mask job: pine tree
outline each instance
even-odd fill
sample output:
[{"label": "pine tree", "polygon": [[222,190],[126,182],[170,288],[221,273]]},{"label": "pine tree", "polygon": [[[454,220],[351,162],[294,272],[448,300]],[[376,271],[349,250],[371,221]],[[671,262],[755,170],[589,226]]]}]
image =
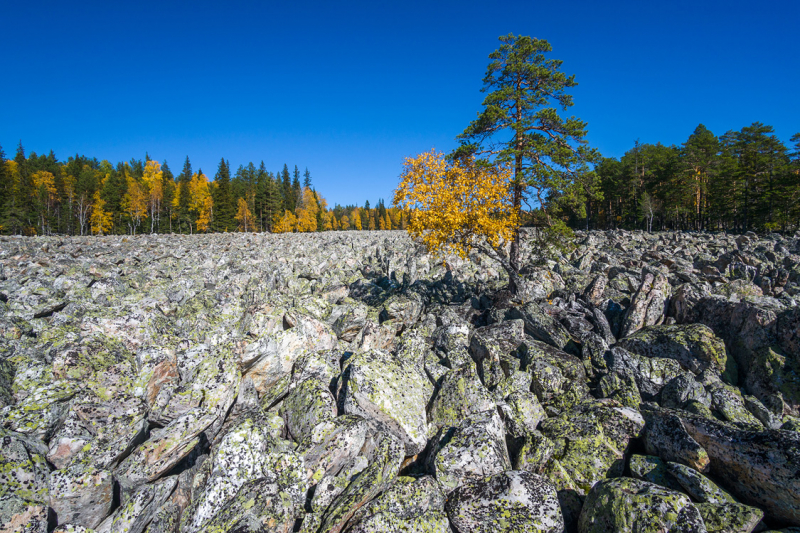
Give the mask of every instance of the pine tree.
[{"label": "pine tree", "polygon": [[294,211],[296,215],[296,209],[302,204],[303,200],[303,192],[300,183],[300,175],[298,167],[295,165],[293,174],[293,178],[291,183],[293,200],[294,202]]},{"label": "pine tree", "polygon": [[[558,109],[565,111],[573,105],[572,96],[566,92],[577,85],[573,76],[567,76],[561,70],[562,61],[545,57],[552,49],[548,41],[510,34],[499,38],[503,45],[489,56],[491,60],[483,81],[483,92],[489,92],[483,102],[484,109],[459,137],[463,143],[453,158],[466,158],[473,154],[493,158],[499,163],[513,164],[513,208],[519,210],[526,195],[530,196],[545,212],[548,225],[554,222],[546,212],[548,196],[565,190],[571,183],[575,173],[584,171],[587,164],[600,156],[585,145],[586,123],[575,117],[561,118]],[[511,268],[519,270],[519,234],[516,233],[511,244],[509,257]],[[512,276],[511,292],[516,291]]]},{"label": "pine tree", "polygon": [[285,163],[281,172],[280,172],[282,188],[282,207],[284,211],[287,210],[294,212],[296,205],[296,197],[292,191],[291,177],[287,166]]},{"label": "pine tree", "polygon": [[0,229],[6,229],[1,226],[6,217],[6,212],[8,208],[7,203],[11,193],[13,185],[6,166],[5,155],[1,145],[0,147]]},{"label": "pine tree", "polygon": [[311,176],[307,166],[303,175],[304,176],[303,185],[304,188],[311,188]]},{"label": "pine tree", "polygon": [[214,218],[212,222],[212,231],[223,232],[232,231],[236,228],[234,219],[235,211],[230,189],[230,174],[229,165],[223,157],[219,164],[217,172],[214,179],[215,186],[212,195],[214,207]]},{"label": "pine tree", "polygon": [[178,227],[178,231],[182,233],[191,231],[189,226],[191,220],[190,207],[190,194],[189,185],[193,177],[192,168],[188,155],[187,156],[181,173],[178,177],[178,198],[179,200],[177,209]]}]

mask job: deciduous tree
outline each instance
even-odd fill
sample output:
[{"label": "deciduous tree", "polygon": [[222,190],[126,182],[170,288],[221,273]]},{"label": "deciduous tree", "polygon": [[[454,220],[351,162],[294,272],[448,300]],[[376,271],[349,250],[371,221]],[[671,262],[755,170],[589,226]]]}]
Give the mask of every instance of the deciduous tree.
[{"label": "deciduous tree", "polygon": [[477,249],[500,263],[509,275],[510,290],[515,294],[520,284],[519,271],[504,253],[503,246],[513,239],[519,227],[519,210],[514,204],[512,175],[510,167],[478,164],[471,158],[460,158],[448,164],[443,155],[430,151],[405,160],[404,167],[393,201],[394,205],[409,213],[408,231],[413,237],[421,239],[430,252],[452,251],[465,258],[471,249]]}]

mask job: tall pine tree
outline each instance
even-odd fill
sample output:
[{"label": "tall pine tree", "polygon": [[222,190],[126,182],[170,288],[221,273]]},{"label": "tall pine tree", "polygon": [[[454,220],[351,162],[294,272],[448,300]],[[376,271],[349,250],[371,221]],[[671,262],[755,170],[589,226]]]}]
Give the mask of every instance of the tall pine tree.
[{"label": "tall pine tree", "polygon": [[230,189],[230,185],[231,177],[228,163],[223,157],[219,164],[217,172],[214,179],[214,186],[212,196],[214,204],[214,219],[212,222],[212,230],[220,232],[233,231],[237,228],[234,219],[235,211]]}]

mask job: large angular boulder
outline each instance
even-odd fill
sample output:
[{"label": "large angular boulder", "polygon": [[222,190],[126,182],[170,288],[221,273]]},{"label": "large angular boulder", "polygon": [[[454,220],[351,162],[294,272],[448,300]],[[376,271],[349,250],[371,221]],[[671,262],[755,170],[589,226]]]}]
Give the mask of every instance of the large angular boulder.
[{"label": "large angular boulder", "polygon": [[428,459],[428,468],[446,492],[450,492],[468,480],[495,474],[512,468],[505,440],[505,430],[502,420],[496,411],[486,411],[465,419],[458,426],[442,428],[434,439],[434,444]]},{"label": "large angular boulder", "polygon": [[519,531],[560,533],[564,532],[564,524],[555,487],[544,478],[533,473],[522,471],[508,471],[466,482],[449,495],[447,502],[447,513],[456,531],[464,533],[519,532]]},{"label": "large angular boulder", "polygon": [[398,477],[392,485],[382,494],[357,511],[352,518],[348,527],[348,533],[382,533],[388,531],[422,531],[434,533],[450,533],[450,526],[444,510],[445,498],[434,478],[427,476],[420,478]]},{"label": "large angular boulder", "polygon": [[667,278],[659,272],[643,270],[641,284],[634,295],[624,317],[620,332],[620,337],[626,337],[646,326],[656,325],[662,323],[671,291]]},{"label": "large angular boulder", "polygon": [[763,508],[767,515],[796,526],[800,526],[800,478],[796,475],[800,470],[800,433],[780,430],[751,431],[740,429],[722,422],[697,416],[686,415],[681,417],[682,424],[688,434],[706,450],[710,460],[711,472],[726,488],[743,502]]},{"label": "large angular boulder", "polygon": [[342,376],[343,383],[339,395],[345,413],[357,415],[383,423],[404,442],[407,455],[415,455],[424,449],[427,441],[427,431],[426,406],[432,392],[432,388],[420,365],[405,361],[394,355],[379,350],[370,350],[357,353],[347,360]]},{"label": "large angular boulder", "polygon": [[523,321],[525,332],[536,339],[559,349],[564,349],[573,342],[569,334],[563,326],[553,317],[545,312],[538,304],[532,302],[520,307],[512,307],[507,313],[508,319],[520,319]]},{"label": "large angular boulder", "polygon": [[702,324],[691,324],[687,325],[670,325],[648,326],[619,341],[616,346],[649,358],[663,358],[677,360],[682,366],[697,375],[706,370],[710,369],[721,375],[726,382],[735,384],[738,378],[737,368],[733,358],[728,357],[724,342],[715,336],[710,328]]},{"label": "large angular boulder", "polygon": [[302,458],[293,451],[287,449],[271,435],[269,424],[257,417],[248,417],[223,437],[204,465],[209,471],[202,491],[194,495],[191,508],[185,514],[182,530],[187,533],[193,533],[206,530],[213,530],[215,524],[248,521],[253,517],[240,507],[248,505],[241,495],[250,491],[255,495],[258,490],[266,492],[258,499],[269,505],[268,494],[274,498],[281,494],[279,506],[268,505],[268,509],[258,511],[260,517],[276,515],[282,517],[283,523],[293,523],[304,503],[306,470]]},{"label": "large angular boulder", "polygon": [[442,427],[456,426],[471,415],[494,409],[496,404],[490,393],[481,383],[473,365],[465,365],[449,372],[442,377],[440,386],[430,405],[428,414],[429,428],[433,431]]},{"label": "large angular boulder", "polygon": [[580,515],[578,528],[581,533],[660,533],[664,532],[677,533],[703,533],[707,531],[700,513],[692,503],[688,496],[645,481],[628,478],[617,478],[600,482],[589,492]]},{"label": "large angular boulder", "polygon": [[110,472],[89,467],[68,469],[51,473],[49,482],[50,506],[56,515],[58,525],[68,523],[90,528],[95,528],[111,513],[113,498],[113,478]]},{"label": "large angular boulder", "polygon": [[652,400],[656,398],[667,383],[683,373],[680,363],[672,359],[658,358],[651,358],[638,355],[619,347],[613,347],[606,355],[609,370],[633,379],[642,398],[646,400]]}]

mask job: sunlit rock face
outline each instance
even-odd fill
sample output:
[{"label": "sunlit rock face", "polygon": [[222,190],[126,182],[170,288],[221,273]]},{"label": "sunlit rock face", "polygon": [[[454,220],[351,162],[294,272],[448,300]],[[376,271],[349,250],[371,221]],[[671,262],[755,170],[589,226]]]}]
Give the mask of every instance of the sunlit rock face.
[{"label": "sunlit rock face", "polygon": [[536,232],[523,229],[521,262],[525,291],[511,297],[503,268],[482,256],[429,255],[403,232],[333,232],[295,235],[241,234],[21,238],[0,236],[0,532],[199,532],[568,531],[763,531],[800,525],[800,235],[734,236],[701,233],[577,232],[573,250],[537,261],[527,255]]}]

